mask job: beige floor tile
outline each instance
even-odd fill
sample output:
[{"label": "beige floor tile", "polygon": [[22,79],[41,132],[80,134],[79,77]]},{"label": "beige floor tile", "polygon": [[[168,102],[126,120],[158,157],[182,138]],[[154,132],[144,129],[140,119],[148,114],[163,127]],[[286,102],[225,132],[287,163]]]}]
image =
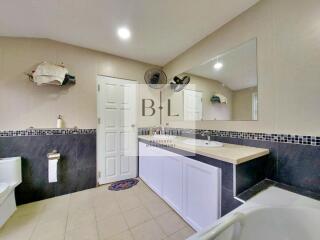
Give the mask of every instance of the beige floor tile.
[{"label": "beige floor tile", "polygon": [[144,193],[153,192],[145,183],[142,183],[144,182],[140,179],[138,184],[132,187],[132,189],[135,193],[136,195],[140,195]]},{"label": "beige floor tile", "polygon": [[43,222],[39,222],[32,233],[31,240],[53,239],[55,238],[53,237],[59,237],[64,236],[64,234],[66,230],[66,220],[62,220],[58,219],[56,220]]},{"label": "beige floor tile", "polygon": [[126,198],[127,198],[136,194],[133,187],[125,190],[115,191],[114,192],[115,197],[118,201],[119,200]]},{"label": "beige floor tile", "polygon": [[161,200],[161,199],[157,194],[152,191],[146,191],[148,192],[144,192],[140,194],[139,195],[139,199],[145,204],[151,201],[154,201]]},{"label": "beige floor tile", "polygon": [[164,233],[160,227],[154,220],[151,220],[147,222],[137,226],[131,229],[131,231],[135,240],[160,240],[166,238],[166,234]]},{"label": "beige floor tile", "polygon": [[14,215],[20,216],[32,214],[34,215],[37,214],[43,210],[45,206],[45,202],[41,201],[36,201],[38,202],[35,202],[18,206],[16,212],[15,211]]},{"label": "beige floor tile", "polygon": [[144,181],[140,178],[138,176],[137,180],[138,178],[139,182],[137,185],[142,186],[140,185],[147,186]]},{"label": "beige floor tile", "polygon": [[91,188],[93,189],[89,189],[77,192],[72,193],[70,197],[70,201],[78,201],[89,200],[93,199],[96,194],[96,192],[95,188]]},{"label": "beige floor tile", "polygon": [[98,227],[99,235],[101,239],[106,239],[121,233],[122,232],[128,229],[128,227],[124,218],[121,214],[117,214],[119,215],[114,215],[101,221],[98,221]]},{"label": "beige floor tile", "polygon": [[64,240],[65,238],[65,233],[61,234],[54,234],[44,235],[40,237],[42,238],[32,238],[29,240],[35,240],[33,239],[42,240]]},{"label": "beige floor tile", "polygon": [[0,230],[0,239],[3,240],[25,240],[30,238],[33,231],[38,221],[34,216],[30,215],[24,215],[26,216],[12,217],[8,220],[8,221]]},{"label": "beige floor tile", "polygon": [[93,191],[88,190],[78,193],[74,193],[71,195],[69,205],[70,207],[75,206],[82,206],[80,205],[89,206],[93,206],[93,202],[95,198],[95,193],[94,195]]},{"label": "beige floor tile", "polygon": [[64,195],[62,196],[53,198],[45,200],[44,199],[45,206],[42,210],[39,216],[41,222],[57,220],[58,219],[66,220],[67,218],[69,205],[70,195]]},{"label": "beige floor tile", "polygon": [[99,240],[99,238],[96,224],[83,224],[79,226],[70,231],[66,232],[65,239],[66,240]]},{"label": "beige floor tile", "polygon": [[149,201],[144,204],[153,217],[157,217],[172,210],[163,200],[158,199],[158,200]]},{"label": "beige floor tile", "polygon": [[139,195],[147,192],[152,192],[152,190],[147,186],[143,183],[140,183],[139,181],[138,185],[137,185],[132,188],[135,193],[135,194]]},{"label": "beige floor tile", "polygon": [[126,231],[125,231],[119,234],[106,239],[107,240],[134,240],[132,235],[130,231],[128,230]]},{"label": "beige floor tile", "polygon": [[136,196],[138,196],[146,192],[150,191],[150,190],[143,188],[136,187],[134,188],[133,189],[133,190]]},{"label": "beige floor tile", "polygon": [[101,185],[95,188],[96,193],[100,192],[109,191],[108,188],[110,184],[104,184],[106,185]]},{"label": "beige floor tile", "polygon": [[108,203],[112,202],[116,202],[117,200],[115,198],[114,194],[111,194],[104,191],[105,192],[100,192],[97,194],[92,202],[94,207],[100,207],[104,206]]},{"label": "beige floor tile", "polygon": [[126,211],[132,209],[142,206],[142,203],[138,197],[134,195],[130,195],[130,196],[124,198],[118,199],[118,202],[120,207],[122,211]]},{"label": "beige floor tile", "polygon": [[96,224],[95,214],[93,210],[89,209],[86,210],[77,212],[71,215],[69,214],[67,222],[67,231],[69,231],[79,227],[80,226],[85,224],[87,225],[92,224]]},{"label": "beige floor tile", "polygon": [[193,235],[194,233],[195,235],[195,231],[192,228],[188,226],[189,227],[186,227],[180,230],[169,237],[168,240],[184,240]]},{"label": "beige floor tile", "polygon": [[0,230],[0,239],[3,240],[29,240],[32,232],[32,230],[28,232],[24,231],[17,231],[5,232],[1,232]]},{"label": "beige floor tile", "polygon": [[152,219],[152,217],[150,213],[143,207],[140,207],[130,210],[124,212],[123,214],[129,227],[130,228],[131,228]]},{"label": "beige floor tile", "polygon": [[117,202],[115,201],[111,201],[113,202],[106,202],[103,206],[94,208],[95,213],[97,221],[102,220],[111,216],[111,215],[115,215],[120,213],[121,211],[119,206]]},{"label": "beige floor tile", "polygon": [[98,187],[96,191],[96,195],[100,195],[100,196],[104,195],[106,197],[113,197],[114,199],[115,195],[116,192],[115,191],[111,191],[108,189],[109,185],[105,186],[105,185],[101,187]]},{"label": "beige floor tile", "polygon": [[95,240],[151,240],[163,239],[178,240],[190,236],[193,232],[178,215],[174,213],[170,207],[141,181],[137,185],[130,189],[117,192],[107,190],[107,186],[104,186],[75,193],[20,206],[16,212],[0,231],[0,240],[6,240]]},{"label": "beige floor tile", "polygon": [[94,209],[92,201],[90,202],[84,201],[86,202],[70,204],[69,206],[68,213],[70,215],[74,215],[81,214],[83,212],[87,212],[89,211],[94,212]]},{"label": "beige floor tile", "polygon": [[64,221],[66,221],[68,216],[68,209],[63,207],[64,208],[61,208],[54,210],[51,209],[49,210],[45,208],[45,210],[39,214],[39,222],[45,222],[57,220]]},{"label": "beige floor tile", "polygon": [[175,212],[171,211],[169,212],[164,214],[160,216],[155,219],[160,226],[167,235],[170,235],[178,231],[187,226],[187,225]]},{"label": "beige floor tile", "polygon": [[70,200],[70,196],[72,195],[68,194],[65,194],[67,195],[64,195],[56,197],[51,198],[44,200],[45,205],[53,208],[55,207],[68,206]]}]

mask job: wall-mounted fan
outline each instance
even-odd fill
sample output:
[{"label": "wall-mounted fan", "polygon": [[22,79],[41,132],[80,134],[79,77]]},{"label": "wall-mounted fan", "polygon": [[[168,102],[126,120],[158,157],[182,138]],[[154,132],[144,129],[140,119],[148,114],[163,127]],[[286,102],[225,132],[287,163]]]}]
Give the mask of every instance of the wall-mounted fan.
[{"label": "wall-mounted fan", "polygon": [[189,84],[190,80],[190,76],[185,76],[181,78],[180,78],[176,76],[172,79],[174,80],[170,83],[171,87],[174,91],[174,92],[178,92],[184,89],[187,84]]},{"label": "wall-mounted fan", "polygon": [[144,77],[145,81],[148,85],[150,87],[154,89],[159,89],[163,88],[163,86],[167,84],[167,77],[165,73],[160,69],[154,68],[147,70]]}]

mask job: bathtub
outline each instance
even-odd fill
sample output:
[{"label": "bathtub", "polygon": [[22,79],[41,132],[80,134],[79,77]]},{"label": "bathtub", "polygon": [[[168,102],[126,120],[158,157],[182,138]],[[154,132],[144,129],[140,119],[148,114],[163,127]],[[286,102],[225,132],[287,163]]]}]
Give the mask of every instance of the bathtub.
[{"label": "bathtub", "polygon": [[218,220],[216,224],[207,229],[196,234],[187,240],[278,240],[320,240],[320,202],[276,187],[271,187],[251,199],[227,215]]},{"label": "bathtub", "polygon": [[0,159],[0,229],[14,212],[16,209],[16,204],[14,191],[16,187],[20,184],[22,180],[21,169],[21,157],[14,157],[10,158],[6,158]]}]

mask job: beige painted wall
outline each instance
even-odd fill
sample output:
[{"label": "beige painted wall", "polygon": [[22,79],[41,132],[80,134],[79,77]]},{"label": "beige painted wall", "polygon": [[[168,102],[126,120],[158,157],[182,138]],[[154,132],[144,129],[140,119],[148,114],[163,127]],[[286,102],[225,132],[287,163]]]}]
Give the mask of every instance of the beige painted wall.
[{"label": "beige painted wall", "polygon": [[[317,110],[320,100],[320,22],[319,18],[320,6],[320,0],[261,0],[260,2],[209,36],[198,43],[165,66],[165,70],[169,78],[204,62],[209,58],[247,41],[257,36],[258,68],[259,94],[259,121],[198,121],[195,127],[227,130],[278,133],[283,133],[320,135],[320,111]],[[175,122],[170,126],[185,127],[193,126],[186,122]]]},{"label": "beige painted wall", "polygon": [[[181,74],[181,76],[189,75],[191,78],[190,82],[185,89],[193,90],[202,92],[203,100],[203,119],[218,119],[216,120],[227,119],[225,120],[231,119],[232,115],[232,91],[228,88],[223,86],[220,82],[213,80],[194,75],[188,74]],[[183,120],[183,113],[184,109],[183,100],[183,91],[176,93],[167,87],[164,96],[171,99],[172,114],[179,114],[179,117],[167,117],[167,114],[164,114],[164,122],[179,121]],[[210,98],[217,93],[222,94],[228,98],[228,104],[211,104]],[[167,104],[164,104],[165,113],[167,113]]]},{"label": "beige painted wall", "polygon": [[237,91],[233,91],[232,100],[232,107],[233,105],[232,112],[232,119],[235,120],[241,121],[242,120],[248,120],[252,119],[252,103],[253,93],[257,93],[257,87],[253,87],[255,88],[250,88],[242,89]]},{"label": "beige painted wall", "polygon": [[[56,126],[56,119],[58,114],[62,114],[67,127],[92,128],[96,128],[96,75],[99,74],[123,78],[137,80],[142,84],[145,71],[152,65],[146,64],[98,52],[53,41],[42,39],[12,38],[8,38],[0,37],[0,110],[1,114],[0,121],[0,130],[10,130],[25,129],[31,126],[38,128],[51,128]],[[77,84],[69,87],[45,86],[38,87],[27,79],[24,73],[31,71],[36,65],[42,61],[46,61],[54,63],[64,63],[71,73],[75,75],[77,79]],[[158,121],[158,118],[141,119],[139,121],[141,127],[144,124],[155,124],[151,121]],[[148,96],[152,96],[159,93],[148,89],[141,90]]]}]

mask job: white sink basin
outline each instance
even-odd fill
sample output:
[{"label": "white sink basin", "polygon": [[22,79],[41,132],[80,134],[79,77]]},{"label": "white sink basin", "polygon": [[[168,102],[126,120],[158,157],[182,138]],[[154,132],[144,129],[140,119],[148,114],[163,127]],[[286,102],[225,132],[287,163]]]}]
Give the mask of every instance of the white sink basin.
[{"label": "white sink basin", "polygon": [[203,147],[222,147],[223,145],[223,143],[214,141],[210,141],[198,139],[186,139],[188,140],[184,140],[183,143],[194,146]]},{"label": "white sink basin", "polygon": [[171,135],[157,134],[155,135],[153,135],[152,138],[153,140],[158,141],[163,141],[172,140],[176,138],[176,136]]}]

